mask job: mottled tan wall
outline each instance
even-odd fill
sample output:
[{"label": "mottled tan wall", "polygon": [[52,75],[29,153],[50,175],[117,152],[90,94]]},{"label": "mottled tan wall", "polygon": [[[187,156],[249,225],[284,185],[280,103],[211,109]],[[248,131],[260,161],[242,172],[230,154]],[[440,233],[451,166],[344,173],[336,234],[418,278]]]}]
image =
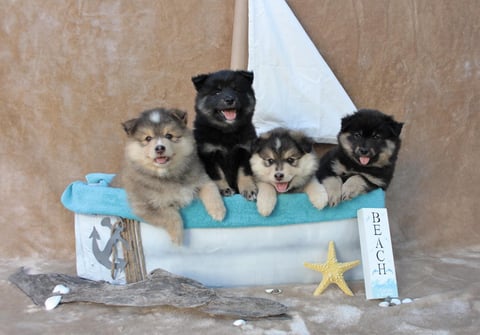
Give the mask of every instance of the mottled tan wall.
[{"label": "mottled tan wall", "polygon": [[478,1],[443,1],[439,0],[397,1],[321,1],[289,1],[326,60],[333,69],[357,106],[378,108],[405,122],[403,133],[403,145],[394,180],[387,194],[387,203],[397,248],[413,242],[417,246],[430,248],[478,243],[480,239],[478,208],[480,200],[480,143],[479,139],[480,117],[480,27],[480,6]]},{"label": "mottled tan wall", "polygon": [[[73,215],[60,204],[60,195],[68,184],[91,172],[117,172],[121,162],[123,139],[120,123],[144,109],[159,105],[179,107],[193,113],[194,89],[190,82],[191,75],[229,67],[234,0],[134,1],[49,1],[0,1],[0,112],[2,128],[0,146],[0,224],[3,228],[0,240],[0,253],[5,256],[40,256],[54,258],[74,258]],[[478,243],[480,229],[473,214],[479,199],[479,142],[475,136],[479,126],[480,35],[479,6],[477,1],[405,0],[396,1],[290,0],[290,4],[313,40],[358,107],[379,108],[405,122],[404,141],[394,182],[388,192],[387,199],[396,249],[408,245],[414,248],[433,250],[436,246]]]}]

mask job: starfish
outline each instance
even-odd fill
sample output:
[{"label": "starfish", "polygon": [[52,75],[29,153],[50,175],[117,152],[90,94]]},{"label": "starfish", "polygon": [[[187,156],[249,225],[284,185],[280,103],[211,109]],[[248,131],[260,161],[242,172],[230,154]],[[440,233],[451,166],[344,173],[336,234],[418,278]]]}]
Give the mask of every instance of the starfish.
[{"label": "starfish", "polygon": [[304,266],[308,268],[322,273],[323,277],[321,282],[314,292],[314,296],[320,295],[330,284],[335,283],[344,293],[348,295],[353,296],[352,292],[345,281],[343,274],[347,271],[358,265],[360,262],[359,260],[343,263],[338,263],[337,261],[335,247],[333,241],[330,240],[328,250],[327,261],[321,264],[315,263],[311,263],[305,262]]}]

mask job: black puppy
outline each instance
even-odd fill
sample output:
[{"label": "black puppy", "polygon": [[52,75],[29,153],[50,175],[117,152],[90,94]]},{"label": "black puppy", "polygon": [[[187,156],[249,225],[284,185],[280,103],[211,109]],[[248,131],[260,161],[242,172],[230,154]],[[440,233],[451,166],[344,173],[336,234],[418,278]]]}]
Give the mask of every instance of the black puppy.
[{"label": "black puppy", "polygon": [[219,188],[222,195],[227,196],[239,193],[249,200],[256,200],[257,189],[252,176],[252,171],[249,163],[251,142],[257,137],[252,121],[256,101],[254,91],[252,87],[253,79],[253,72],[241,71],[222,70],[214,73],[197,75],[191,79],[197,91],[195,102],[196,117],[194,123],[194,136],[197,143],[198,154],[205,166],[206,172]]},{"label": "black puppy", "polygon": [[330,206],[335,206],[342,200],[347,200],[377,188],[387,189],[393,176],[398,153],[401,145],[400,135],[403,123],[396,122],[393,118],[376,110],[362,109],[351,115],[344,117],[341,123],[341,129],[338,135],[338,145],[323,156],[320,161],[320,166],[316,174],[318,179],[325,187],[328,194]]}]

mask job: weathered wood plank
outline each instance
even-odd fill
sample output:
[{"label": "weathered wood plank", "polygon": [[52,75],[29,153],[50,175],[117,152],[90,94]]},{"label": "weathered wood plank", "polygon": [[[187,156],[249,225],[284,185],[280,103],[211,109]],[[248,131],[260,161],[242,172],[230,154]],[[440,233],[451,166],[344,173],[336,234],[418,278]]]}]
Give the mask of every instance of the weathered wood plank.
[{"label": "weathered wood plank", "polygon": [[210,315],[225,316],[232,316],[246,318],[257,318],[281,315],[287,313],[287,307],[273,300],[251,297],[227,297],[219,295],[217,291],[206,287],[200,283],[191,279],[173,274],[167,271],[159,269],[154,271],[143,281],[122,285],[113,285],[106,282],[98,282],[62,274],[29,274],[22,268],[8,278],[38,305],[43,305],[46,299],[53,295],[52,290],[56,285],[61,284],[69,288],[70,292],[62,295],[61,303],[80,302],[91,302],[109,305],[142,307],[163,306],[172,306],[178,308],[195,308]]}]

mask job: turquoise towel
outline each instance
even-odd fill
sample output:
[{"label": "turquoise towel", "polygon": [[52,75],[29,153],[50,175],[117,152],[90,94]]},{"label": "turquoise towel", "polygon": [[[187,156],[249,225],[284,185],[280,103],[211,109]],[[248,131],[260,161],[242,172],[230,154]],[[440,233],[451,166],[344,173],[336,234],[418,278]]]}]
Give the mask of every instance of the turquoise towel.
[{"label": "turquoise towel", "polygon": [[[224,228],[262,226],[274,226],[298,223],[307,223],[339,220],[357,217],[357,210],[361,208],[385,208],[385,195],[383,190],[378,189],[345,202],[333,208],[329,207],[319,210],[313,207],[304,193],[288,194],[282,194],[278,196],[278,201],[275,209],[269,217],[264,217],[258,214],[255,202],[249,202],[239,195],[224,198],[227,209],[227,215],[223,222],[214,221],[205,210],[202,203],[198,200],[193,201],[189,206],[181,209],[181,214],[184,221],[185,228]],[[81,214],[90,214],[116,216],[143,221],[135,215],[128,203],[127,196],[124,189],[108,187],[115,174],[92,173],[86,176],[86,181],[75,181],[68,186],[62,195],[61,202],[70,211]]]}]

